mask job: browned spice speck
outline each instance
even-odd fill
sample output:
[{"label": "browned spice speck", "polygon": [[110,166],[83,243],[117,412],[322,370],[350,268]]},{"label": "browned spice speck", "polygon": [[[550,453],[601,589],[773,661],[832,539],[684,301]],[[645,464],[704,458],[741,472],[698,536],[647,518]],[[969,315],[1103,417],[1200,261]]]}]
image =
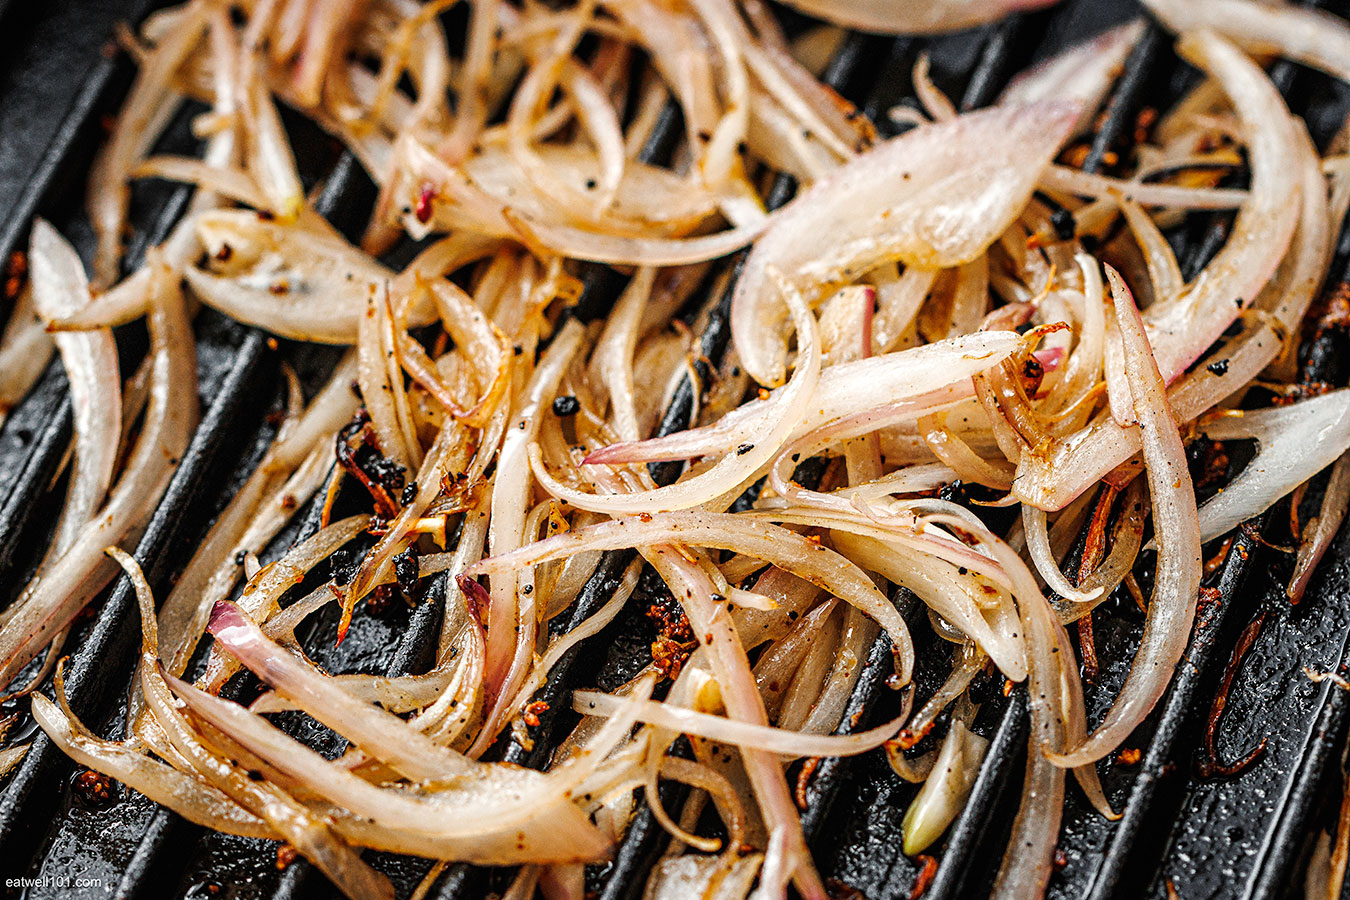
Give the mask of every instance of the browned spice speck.
[{"label": "browned spice speck", "polygon": [[929,888],[933,882],[937,873],[938,865],[937,859],[933,856],[921,853],[917,858],[921,868],[909,896],[909,900],[918,900]]}]

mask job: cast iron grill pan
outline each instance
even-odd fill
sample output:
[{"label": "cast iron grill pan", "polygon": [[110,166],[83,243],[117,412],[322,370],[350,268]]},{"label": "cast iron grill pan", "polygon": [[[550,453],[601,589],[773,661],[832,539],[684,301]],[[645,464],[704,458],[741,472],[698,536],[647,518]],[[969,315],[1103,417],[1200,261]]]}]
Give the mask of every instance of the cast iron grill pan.
[{"label": "cast iron grill pan", "polygon": [[[1161,707],[1125,746],[1141,751],[1136,764],[1109,760],[1098,767],[1120,823],[1099,818],[1070,788],[1060,846],[1063,864],[1050,883],[1053,897],[1276,898],[1296,894],[1313,832],[1335,814],[1347,717],[1345,694],[1302,673],[1350,665],[1350,537],[1340,537],[1300,607],[1282,597],[1290,558],[1272,545],[1287,539],[1286,503],[1239,536],[1207,583],[1219,591]],[[333,896],[332,886],[300,859],[279,868],[276,844],[208,832],[120,787],[110,802],[92,805],[71,788],[78,769],[39,734],[24,763],[0,790],[0,878],[52,876],[48,886],[6,890],[8,896],[299,898]],[[12,5],[0,2],[0,259],[23,247],[33,215],[45,215],[87,252],[93,241],[80,211],[83,182],[105,115],[114,112],[130,81],[130,66],[107,50],[114,21],[136,22],[158,4],[146,0],[70,0]],[[260,458],[274,432],[265,414],[281,404],[280,360],[295,367],[310,392],[321,384],[337,358],[333,350],[280,342],[203,309],[195,321],[203,421],[135,553],[161,597],[207,528]],[[914,100],[909,72],[920,51],[930,53],[935,80],[964,109],[987,105],[1022,66],[1138,13],[1132,2],[1068,0],[1053,10],[938,39],[849,37],[832,63],[826,79],[889,133],[887,108]],[[823,761],[807,781],[803,821],[824,876],[873,900],[910,897],[920,865],[900,853],[900,820],[913,791],[876,755]],[[50,531],[71,419],[58,364],[0,429],[0,602],[9,600],[26,578]],[[991,681],[977,726],[992,742],[969,803],[937,848],[938,869],[925,897],[982,897],[988,891],[1017,806],[1025,750],[1025,703]],[[578,687],[615,688],[648,662],[653,632],[642,611],[663,589],[648,573],[623,615],[561,663],[541,693],[551,707],[534,733],[534,751],[503,741],[497,757],[538,768],[573,721],[567,694]],[[140,635],[133,595],[123,578],[85,616],[68,644],[67,685],[75,711],[102,734],[121,736],[121,712]],[[330,671],[422,672],[430,663],[446,585],[429,578],[417,608],[358,614],[344,643],[334,647],[334,618],[315,615],[303,639],[308,653]],[[1112,149],[1125,149],[1141,108],[1168,105],[1196,76],[1172,54],[1169,35],[1151,27],[1130,59],[1094,135],[1086,165],[1099,169]],[[304,122],[287,120],[319,210],[350,234],[374,199],[373,187],[351,158]],[[607,900],[638,897],[668,840],[642,803],[612,863],[588,871],[588,888]],[[1266,737],[1265,753],[1233,777],[1204,778],[1199,767],[1205,717],[1240,630],[1264,610],[1264,627],[1236,672],[1216,743],[1222,759],[1236,759]],[[1117,597],[1095,621],[1101,674],[1088,691],[1089,714],[1101,715],[1121,683],[1143,620]],[[1346,117],[1350,92],[1317,73],[1278,63],[1271,75],[1322,146]],[[677,393],[660,427],[666,432],[687,426],[694,392],[707,387],[729,341],[725,295],[703,297],[688,313],[707,363]],[[864,728],[894,714],[900,698],[884,684],[890,657],[884,637],[871,649],[840,731]],[[190,193],[153,182],[135,190],[132,263],[177,220]],[[1222,245],[1231,217],[1198,214],[1169,236],[1190,275]],[[947,644],[926,638],[918,603],[901,591],[894,599],[917,627],[920,700],[940,682],[948,662]],[[446,898],[480,897],[506,886],[511,872],[447,866],[430,895]],[[610,554],[557,629],[580,622],[607,598],[632,555]],[[1332,334],[1301,350],[1307,377],[1344,385],[1342,340]],[[622,288],[623,278],[605,267],[587,267],[578,317],[602,316]],[[368,852],[405,898],[431,868],[428,861]],[[339,737],[297,715],[280,717],[281,725],[331,757],[345,748]],[[275,541],[263,558],[272,560],[318,525],[312,504]],[[672,110],[644,152],[655,161],[667,154],[680,123]],[[131,325],[117,334],[125,367],[145,351],[144,329]],[[1350,276],[1350,235],[1343,234],[1325,290],[1333,290]],[[194,147],[183,115],[164,139],[164,149],[185,153]],[[243,676],[226,689],[246,700],[258,686]],[[677,809],[683,791],[667,783],[661,801]],[[785,203],[795,186],[780,178],[772,200]],[[77,890],[54,885],[79,877],[102,885]]]}]

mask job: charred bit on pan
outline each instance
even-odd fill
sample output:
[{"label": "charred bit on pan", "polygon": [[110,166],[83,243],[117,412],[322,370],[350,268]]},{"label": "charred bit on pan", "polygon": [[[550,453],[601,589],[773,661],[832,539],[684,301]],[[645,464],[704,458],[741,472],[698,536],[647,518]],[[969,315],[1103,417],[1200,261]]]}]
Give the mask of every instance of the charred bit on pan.
[{"label": "charred bit on pan", "polygon": [[393,565],[397,584],[404,597],[409,603],[413,602],[419,574],[418,558],[419,554],[415,546],[410,546],[393,557]]},{"label": "charred bit on pan", "polygon": [[407,481],[405,468],[387,457],[381,452],[366,410],[361,408],[353,420],[338,433],[336,444],[336,454],[339,465],[365,487],[374,500],[377,517],[387,521],[396,515],[400,507],[395,498],[400,497]]}]

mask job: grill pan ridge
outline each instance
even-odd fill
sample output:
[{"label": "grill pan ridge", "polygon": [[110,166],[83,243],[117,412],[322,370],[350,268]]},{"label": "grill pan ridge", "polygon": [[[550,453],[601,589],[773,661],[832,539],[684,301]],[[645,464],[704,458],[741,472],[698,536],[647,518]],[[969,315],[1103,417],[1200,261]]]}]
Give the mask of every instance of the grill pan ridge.
[{"label": "grill pan ridge", "polygon": [[[1313,683],[1302,670],[1343,671],[1350,663],[1350,533],[1339,536],[1301,605],[1292,608],[1282,594],[1288,556],[1262,541],[1260,520],[1242,529],[1207,584],[1218,592],[1158,710],[1126,744],[1141,751],[1135,764],[1110,759],[1099,766],[1108,797],[1123,819],[1107,823],[1070,789],[1050,896],[1057,898],[1281,898],[1299,895],[1313,833],[1329,825],[1342,792],[1340,761],[1350,719],[1350,698],[1328,681]],[[24,763],[0,787],[0,889],[5,897],[300,898],[332,896],[332,887],[301,859],[279,868],[276,844],[207,832],[125,789],[93,806],[71,789],[77,768],[29,723],[19,728],[37,737]],[[0,259],[24,245],[34,215],[48,217],[87,254],[93,239],[80,211],[83,181],[105,116],[115,110],[130,81],[131,65],[108,49],[115,21],[138,22],[158,4],[148,0],[51,0],[38,5],[0,2],[0,136]],[[161,596],[222,507],[257,463],[273,434],[265,413],[282,402],[281,360],[292,364],[312,392],[337,360],[331,349],[280,343],[204,309],[195,321],[203,421],[134,553]],[[1051,10],[936,39],[848,37],[832,62],[826,79],[888,132],[888,108],[914,100],[909,72],[921,52],[929,52],[935,81],[965,110],[992,103],[1012,72],[1141,12],[1132,1],[1067,0]],[[873,900],[911,897],[921,866],[900,852],[900,822],[913,791],[875,754],[822,761],[805,783],[804,827],[822,871],[843,897],[850,888]],[[58,475],[71,427],[63,374],[56,363],[0,430],[0,566],[6,599],[25,578],[53,521],[46,495]],[[986,896],[1015,813],[1025,755],[1026,704],[1017,689],[1005,700],[995,691],[975,726],[992,740],[969,802],[936,850],[937,873],[923,897],[951,900]],[[66,672],[72,707],[92,728],[116,737],[140,633],[133,593],[120,578],[72,635]],[[331,671],[418,672],[429,664],[447,585],[431,578],[416,609],[358,615],[344,642],[335,648],[333,621],[317,615],[303,642],[310,656]],[[570,722],[566,695],[575,688],[613,686],[645,663],[650,641],[642,615],[626,612],[559,665],[541,692],[551,701],[530,751],[507,741],[493,751],[509,761],[540,768]],[[1170,35],[1151,25],[1128,61],[1091,139],[1087,167],[1098,168],[1130,139],[1138,112],[1173,99],[1195,75],[1172,54]],[[288,121],[319,210],[350,233],[374,199],[374,188],[354,160],[304,123]],[[588,872],[587,888],[604,900],[642,897],[647,876],[669,841],[642,803],[611,863]],[[1294,64],[1276,63],[1271,77],[1323,147],[1350,112],[1350,88]],[[1265,625],[1235,674],[1216,744],[1223,759],[1235,759],[1265,738],[1266,751],[1235,776],[1204,777],[1199,765],[1206,714],[1243,626],[1264,612]],[[1100,715],[1122,681],[1143,622],[1112,600],[1096,628],[1103,669],[1087,695],[1090,715]],[[868,655],[839,732],[862,729],[893,715],[900,699],[884,685],[890,649],[882,638]],[[189,200],[189,190],[153,183],[136,187],[131,262],[166,234]],[[1171,238],[1189,278],[1222,245],[1231,217],[1195,214]],[[434,884],[433,898],[478,898],[503,888],[509,873],[451,864]],[[706,384],[729,341],[725,293],[704,300],[698,377]],[[1303,372],[1318,381],[1347,383],[1344,339],[1331,333],[1301,348]],[[608,557],[562,622],[569,628],[605,600],[632,557],[618,552]],[[612,269],[592,267],[576,316],[602,316],[624,285]],[[368,857],[406,898],[428,872],[431,862],[371,852]],[[328,756],[342,751],[341,738],[298,717],[282,718],[285,727]],[[317,527],[317,505],[310,504],[261,556],[268,562]],[[686,427],[697,385],[685,381],[662,422],[664,432]],[[1350,283],[1350,231],[1342,230],[1324,292]],[[666,117],[644,154],[658,160],[680,127],[677,115]],[[145,338],[133,328],[118,336],[123,365],[145,351]],[[163,142],[180,152],[194,146],[182,115]],[[941,667],[947,651],[920,644],[920,669]],[[895,602],[918,622],[919,604],[901,590]],[[629,606],[641,608],[655,586],[644,580]],[[681,789],[663,784],[661,801],[677,808]],[[772,198],[785,203],[794,188],[784,177]],[[1315,4],[1347,16],[1350,2]],[[228,689],[242,695],[256,687],[242,678]]]}]

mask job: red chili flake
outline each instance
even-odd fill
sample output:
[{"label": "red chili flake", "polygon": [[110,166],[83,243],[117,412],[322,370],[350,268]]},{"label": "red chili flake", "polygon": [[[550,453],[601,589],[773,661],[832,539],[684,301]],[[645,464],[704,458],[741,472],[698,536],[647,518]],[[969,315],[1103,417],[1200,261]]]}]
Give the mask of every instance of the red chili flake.
[{"label": "red chili flake", "polygon": [[1061,849],[1057,847],[1054,853],[1052,863],[1055,869],[1063,869],[1068,865],[1069,859],[1067,853]]},{"label": "red chili flake", "polygon": [[1304,381],[1297,384],[1287,385],[1272,389],[1275,395],[1270,402],[1274,406],[1286,406],[1305,400],[1321,396],[1335,389],[1335,385],[1325,381]]},{"label": "red chili flake", "polygon": [[298,852],[294,847],[289,844],[283,843],[277,848],[276,861],[276,866],[278,870],[284,870],[297,858]]},{"label": "red chili flake", "polygon": [[1063,161],[1068,165],[1075,168],[1081,168],[1086,161],[1090,150],[1086,144],[1080,144],[1066,150],[1063,155]]},{"label": "red chili flake", "polygon": [[1213,613],[1222,603],[1222,594],[1217,588],[1209,587],[1201,587],[1197,604],[1198,627],[1203,628],[1207,626]]},{"label": "red chili flake", "polygon": [[811,757],[804,760],[796,780],[795,793],[795,800],[800,810],[807,810],[808,804],[807,789],[821,761],[821,757]]},{"label": "red chili flake", "polygon": [[916,859],[921,868],[909,895],[909,900],[917,900],[929,889],[935,878],[938,868],[938,862],[935,857],[927,854],[919,854]]},{"label": "red chili flake", "polygon": [[15,251],[10,254],[6,267],[4,282],[4,295],[6,299],[13,300],[22,290],[27,280],[28,270],[27,255],[22,251]]},{"label": "red chili flake", "polygon": [[1116,762],[1121,765],[1125,765],[1130,766],[1138,764],[1141,758],[1141,750],[1137,748],[1122,748],[1116,757]]},{"label": "red chili flake", "polygon": [[539,727],[540,723],[539,715],[549,709],[549,704],[544,701],[534,701],[526,706],[522,714],[522,718],[526,725],[533,728]]},{"label": "red chili flake", "polygon": [[1136,117],[1133,139],[1133,143],[1138,144],[1146,143],[1153,127],[1159,117],[1158,111],[1150,107],[1145,107],[1139,111]]},{"label": "red chili flake", "polygon": [[431,220],[433,213],[433,203],[436,193],[435,186],[429,183],[424,183],[420,189],[414,210],[414,216],[420,224],[427,224]]},{"label": "red chili flake", "polygon": [[92,803],[104,803],[112,799],[112,788],[111,779],[105,774],[92,770],[86,770],[76,777],[74,788],[85,801]]}]

